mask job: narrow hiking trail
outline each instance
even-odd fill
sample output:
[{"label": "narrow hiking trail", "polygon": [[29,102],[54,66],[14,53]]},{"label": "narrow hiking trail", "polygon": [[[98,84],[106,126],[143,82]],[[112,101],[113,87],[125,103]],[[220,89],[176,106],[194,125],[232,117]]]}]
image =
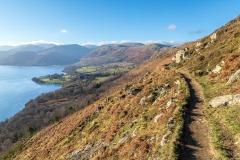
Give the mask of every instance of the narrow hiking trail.
[{"label": "narrow hiking trail", "polygon": [[203,111],[204,103],[204,98],[203,93],[200,86],[187,72],[181,71],[180,73],[182,74],[186,81],[189,87],[190,91],[190,97],[186,115],[185,116],[185,124],[184,129],[183,144],[181,152],[181,159],[184,160],[209,160],[213,159],[213,155],[211,152],[210,142],[209,137],[209,131],[208,124],[205,118],[204,117]]}]

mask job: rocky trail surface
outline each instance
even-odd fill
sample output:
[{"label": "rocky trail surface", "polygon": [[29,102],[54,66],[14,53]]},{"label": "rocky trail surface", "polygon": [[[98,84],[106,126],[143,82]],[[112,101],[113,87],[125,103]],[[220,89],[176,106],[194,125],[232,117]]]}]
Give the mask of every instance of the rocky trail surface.
[{"label": "rocky trail surface", "polygon": [[181,154],[181,159],[186,160],[195,160],[193,159],[202,160],[208,160],[213,159],[213,155],[211,152],[210,142],[209,137],[209,131],[208,124],[205,118],[204,117],[203,110],[204,104],[203,93],[198,83],[193,79],[191,77],[188,73],[182,71],[181,73],[185,79],[189,87],[190,91],[190,96],[189,103],[185,117],[185,123],[183,140],[183,144]]}]

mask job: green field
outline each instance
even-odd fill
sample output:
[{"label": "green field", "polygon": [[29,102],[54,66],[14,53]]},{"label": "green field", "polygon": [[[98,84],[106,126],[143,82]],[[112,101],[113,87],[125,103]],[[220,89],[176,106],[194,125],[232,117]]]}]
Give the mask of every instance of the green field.
[{"label": "green field", "polygon": [[39,78],[39,80],[41,83],[54,84],[62,84],[70,80],[71,78],[71,76],[69,75],[63,75],[65,76],[61,76],[61,78],[53,78],[47,77]]},{"label": "green field", "polygon": [[129,63],[125,62],[123,63],[114,63],[106,64],[99,66],[89,66],[81,67],[75,70],[78,72],[81,73],[95,74],[98,73],[105,73],[116,74],[126,72],[134,67],[134,64],[133,63]]}]

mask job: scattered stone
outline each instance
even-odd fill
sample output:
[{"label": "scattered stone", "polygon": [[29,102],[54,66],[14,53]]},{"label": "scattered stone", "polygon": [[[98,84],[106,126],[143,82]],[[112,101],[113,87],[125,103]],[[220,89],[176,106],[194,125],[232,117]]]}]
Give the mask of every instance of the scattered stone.
[{"label": "scattered stone", "polygon": [[171,131],[167,131],[167,133],[163,136],[161,141],[160,144],[162,146],[166,145],[167,142],[169,137],[170,136],[172,132]]},{"label": "scattered stone", "polygon": [[177,80],[174,82],[176,85],[180,85],[182,83],[178,80]]},{"label": "scattered stone", "polygon": [[123,143],[128,139],[128,136],[121,138],[118,142],[118,144]]},{"label": "scattered stone", "polygon": [[173,101],[172,98],[167,102],[166,107],[169,108],[170,107]]},{"label": "scattered stone", "polygon": [[149,142],[155,139],[155,137],[151,137],[151,138],[147,140]]},{"label": "scattered stone", "polygon": [[234,83],[236,80],[237,82],[237,80],[240,76],[240,69],[236,71],[229,79],[227,83],[228,84]]},{"label": "scattered stone", "polygon": [[212,42],[216,40],[217,39],[217,35],[218,34],[214,33],[210,36],[211,42]]},{"label": "scattered stone", "polygon": [[140,104],[140,105],[144,105],[146,101],[146,97],[145,95],[142,99],[141,97]]},{"label": "scattered stone", "polygon": [[154,123],[157,123],[159,119],[160,118],[164,115],[162,114],[158,114],[158,115],[154,117]]},{"label": "scattered stone", "polygon": [[167,125],[167,127],[171,129],[172,128],[175,126],[175,119],[172,117],[171,116],[168,120]]},{"label": "scattered stone", "polygon": [[136,135],[137,129],[138,131],[139,126],[137,126],[132,133],[131,137],[135,137]]},{"label": "scattered stone", "polygon": [[220,73],[220,72],[222,69],[221,65],[217,64],[216,67],[211,71],[214,73]]},{"label": "scattered stone", "polygon": [[95,143],[94,142],[90,143],[83,147],[72,152],[68,154],[67,153],[66,159],[90,159],[90,158],[95,152],[99,151],[100,148],[105,145],[105,142],[102,140],[103,141],[99,141]]},{"label": "scattered stone", "polygon": [[195,46],[195,47],[199,47],[203,44],[201,42],[197,42]]},{"label": "scattered stone", "polygon": [[209,102],[210,106],[214,107],[225,106],[232,105],[236,105],[240,104],[240,94],[235,94],[237,95],[226,95],[218,97],[217,97],[213,99]]}]

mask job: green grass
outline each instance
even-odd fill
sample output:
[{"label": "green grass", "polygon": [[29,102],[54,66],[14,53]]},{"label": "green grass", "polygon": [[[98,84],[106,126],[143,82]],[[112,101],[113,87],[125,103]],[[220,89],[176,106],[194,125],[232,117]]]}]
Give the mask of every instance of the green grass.
[{"label": "green grass", "polygon": [[89,66],[87,67],[82,67],[77,69],[76,71],[80,73],[95,73],[97,71],[98,67],[94,66]]},{"label": "green grass", "polygon": [[216,80],[208,77],[209,76],[202,76],[200,77],[196,76],[194,77],[202,87],[204,94],[205,98],[207,101],[211,100],[211,99],[216,97],[219,96],[226,94],[227,89],[227,85],[226,87],[225,83],[219,83],[217,79]]},{"label": "green grass", "polygon": [[209,123],[210,129],[210,133],[211,141],[213,146],[217,152],[219,157],[217,158],[222,159],[229,159],[229,154],[227,150],[228,150],[224,145],[224,134],[225,134],[222,128],[226,128],[226,130],[230,131],[231,135],[238,140],[240,140],[240,116],[239,118],[240,113],[239,106],[233,106],[221,107],[213,108],[208,105],[207,104],[210,100],[216,97],[229,94],[232,94],[229,89],[229,86],[225,85],[225,83],[220,83],[218,79],[207,76],[198,77],[196,76],[195,78],[201,85],[203,89],[204,95],[205,95],[206,105],[204,109],[204,112],[206,116]]},{"label": "green grass", "polygon": [[96,77],[94,81],[96,83],[100,83],[105,81],[111,77]]},{"label": "green grass", "polygon": [[210,131],[211,141],[213,146],[218,152],[218,159],[227,160],[229,156],[229,155],[225,147],[224,146],[222,139],[224,137],[222,131],[221,126],[219,122],[220,121],[217,121],[213,119],[212,118],[209,122],[210,126],[211,133]]},{"label": "green grass", "polygon": [[214,108],[209,108],[208,111],[209,115],[211,115],[211,117],[216,119],[218,121],[225,125],[235,136],[237,138],[240,140],[240,116],[239,118],[240,113],[239,106],[232,106],[228,107],[224,107]]},{"label": "green grass", "polygon": [[40,82],[48,84],[62,84],[70,80],[71,78],[71,76],[69,75],[66,75],[62,76],[63,77],[57,79],[53,78],[44,77],[39,79],[40,81]]}]

